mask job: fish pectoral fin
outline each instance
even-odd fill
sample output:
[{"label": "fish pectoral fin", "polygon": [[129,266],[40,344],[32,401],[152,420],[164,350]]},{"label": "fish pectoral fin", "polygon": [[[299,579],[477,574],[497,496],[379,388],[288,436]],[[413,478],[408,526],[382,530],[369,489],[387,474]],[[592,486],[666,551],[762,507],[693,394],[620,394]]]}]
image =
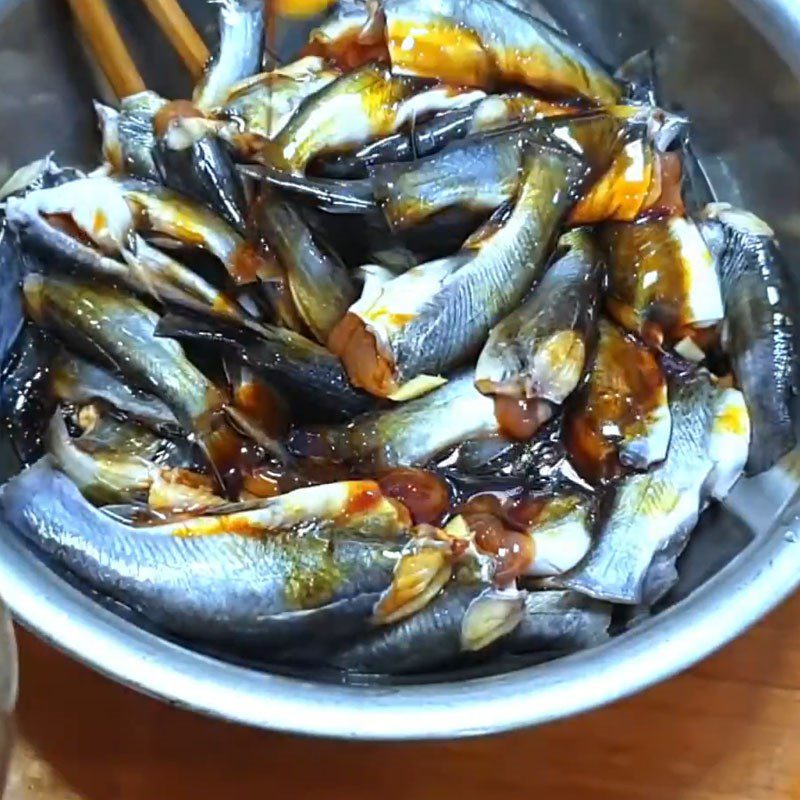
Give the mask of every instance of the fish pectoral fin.
[{"label": "fish pectoral fin", "polygon": [[513,631],[522,620],[524,609],[525,593],[514,590],[504,592],[489,588],[471,602],[462,620],[460,639],[462,652],[474,652],[484,649]]},{"label": "fish pectoral fin", "polygon": [[422,609],[434,598],[450,579],[452,571],[449,549],[437,545],[423,547],[419,550],[405,554],[396,565],[392,583],[381,596],[376,604],[373,614],[373,622],[378,625],[387,625],[403,619]]}]

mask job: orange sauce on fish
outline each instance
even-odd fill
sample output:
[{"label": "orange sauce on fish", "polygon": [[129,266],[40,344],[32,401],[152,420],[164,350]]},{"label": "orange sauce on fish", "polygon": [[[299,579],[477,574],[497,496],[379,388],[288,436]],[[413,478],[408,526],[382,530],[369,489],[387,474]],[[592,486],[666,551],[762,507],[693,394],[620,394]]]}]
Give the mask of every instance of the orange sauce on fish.
[{"label": "orange sauce on fish", "polygon": [[251,243],[245,242],[236,248],[228,265],[228,270],[238,286],[257,282],[260,276],[265,276],[270,268],[266,260]]},{"label": "orange sauce on fish", "polygon": [[[632,224],[621,223],[608,226],[601,233],[609,254],[609,284],[606,300],[607,310],[624,327],[648,336],[648,341],[669,339],[674,342],[685,321],[682,317],[686,301],[690,291],[688,270],[684,267],[679,243],[670,233],[667,220],[644,221]],[[648,323],[661,332],[655,337],[645,329]]]},{"label": "orange sauce on fish", "polygon": [[478,35],[443,18],[435,21],[431,20],[422,25],[405,20],[395,19],[387,28],[387,43],[393,65],[402,70],[421,77],[436,78],[444,83],[481,87],[489,87],[495,82],[496,72],[494,61],[484,48]]},{"label": "orange sauce on fish", "polygon": [[277,438],[285,434],[289,426],[289,422],[287,410],[279,395],[270,387],[262,381],[255,380],[241,383],[234,391],[233,402],[236,407],[242,411],[251,419],[257,423],[258,427],[272,437]]},{"label": "orange sauce on fish", "polygon": [[49,225],[59,231],[66,234],[80,243],[85,246],[93,249],[97,249],[95,242],[77,225],[69,214],[62,213],[56,214],[46,214],[42,215]]},{"label": "orange sauce on fish", "polygon": [[649,200],[653,201],[652,195],[654,184],[660,189],[660,172],[655,164],[649,144],[642,140],[629,143],[616,157],[610,168],[574,208],[569,221],[574,225],[589,225],[608,220],[633,221],[643,212]]},{"label": "orange sauce on fish", "polygon": [[623,470],[618,457],[617,441],[623,436],[633,434],[642,426],[661,400],[665,384],[665,379],[658,360],[652,350],[609,325],[600,340],[595,364],[587,385],[565,416],[564,441],[574,466],[584,478],[593,482],[601,482],[617,478]]},{"label": "orange sauce on fish", "polygon": [[380,486],[376,483],[369,481],[362,481],[356,483],[349,491],[344,514],[350,516],[367,513],[373,510],[381,503],[383,496]]},{"label": "orange sauce on fish", "polygon": [[277,480],[262,469],[257,469],[243,476],[243,490],[258,498],[267,499],[279,495],[281,492],[279,484]]}]

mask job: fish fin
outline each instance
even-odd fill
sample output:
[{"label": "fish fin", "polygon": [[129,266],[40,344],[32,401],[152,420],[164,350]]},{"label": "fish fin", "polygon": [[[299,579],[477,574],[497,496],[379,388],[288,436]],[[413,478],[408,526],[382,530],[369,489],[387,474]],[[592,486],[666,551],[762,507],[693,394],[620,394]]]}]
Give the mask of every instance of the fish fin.
[{"label": "fish fin", "polygon": [[448,548],[436,543],[423,546],[405,554],[396,565],[391,586],[382,594],[374,609],[373,620],[376,625],[387,625],[403,619],[415,613],[426,606],[450,580],[452,573],[452,565]]},{"label": "fish fin", "polygon": [[372,183],[368,180],[354,180],[314,179],[288,173],[270,164],[244,164],[238,166],[239,172],[243,175],[261,182],[288,194],[307,200],[320,210],[330,214],[363,214],[375,209],[376,205],[373,195]]},{"label": "fish fin", "polygon": [[654,106],[659,105],[658,99],[661,94],[659,84],[656,49],[649,48],[632,56],[619,67],[614,76],[619,81],[625,84],[628,89],[628,98],[629,102],[648,104]]}]

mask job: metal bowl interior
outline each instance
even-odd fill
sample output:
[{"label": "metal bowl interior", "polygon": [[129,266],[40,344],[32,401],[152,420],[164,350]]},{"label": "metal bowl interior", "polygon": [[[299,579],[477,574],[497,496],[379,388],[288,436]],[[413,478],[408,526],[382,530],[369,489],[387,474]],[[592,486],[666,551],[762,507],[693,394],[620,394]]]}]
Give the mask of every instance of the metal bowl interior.
[{"label": "metal bowl interior", "polygon": [[[795,453],[766,475],[740,483],[725,505],[707,511],[681,563],[681,581],[654,617],[600,648],[548,663],[500,663],[479,674],[450,673],[412,681],[344,682],[323,674],[286,675],[204,654],[147,628],[129,612],[103,602],[50,567],[0,525],[0,590],[20,622],[92,667],[149,694],[220,717],[272,729],[346,738],[403,739],[466,736],[536,724],[591,708],[636,691],[689,666],[741,632],[787,596],[800,582],[800,455]],[[795,0],[671,0],[657,4],[646,0],[553,0],[547,4],[570,32],[613,65],[650,46],[657,49],[661,95],[668,106],[685,110],[694,122],[696,148],[719,197],[750,208],[775,226],[791,262],[800,254],[800,49],[800,7]],[[73,36],[65,5],[45,0],[0,0],[0,173],[54,150],[61,160],[90,165],[98,153],[91,99],[102,91],[80,45]],[[189,89],[173,56],[128,2],[119,1],[118,12],[138,44],[136,55],[151,86],[169,96],[183,96]],[[213,31],[212,11],[203,0],[186,3],[204,30]],[[16,466],[7,443],[0,441],[0,478],[12,473]],[[292,32],[279,45],[291,48]]]}]

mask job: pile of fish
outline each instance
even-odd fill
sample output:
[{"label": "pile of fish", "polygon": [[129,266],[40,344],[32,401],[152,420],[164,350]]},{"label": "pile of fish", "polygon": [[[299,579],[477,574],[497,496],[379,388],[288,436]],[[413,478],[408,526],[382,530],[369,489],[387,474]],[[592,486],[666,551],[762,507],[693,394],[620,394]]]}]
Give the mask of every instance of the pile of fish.
[{"label": "pile of fish", "polygon": [[646,80],[619,80],[569,38],[536,3],[517,0],[343,0],[313,33],[299,60],[265,69],[262,0],[224,0],[219,47],[192,99],[171,101],[148,92],[125,98],[117,109],[97,104],[103,163],[88,175],[48,158],[17,171],[3,188],[0,239],[0,404],[23,469],[0,492],[1,516],[18,535],[92,589],[136,611],[167,634],[240,656],[372,673],[422,672],[515,653],[551,658],[605,641],[615,606],[652,607],[677,580],[676,562],[708,503],[724,500],[742,473],[762,473],[792,449],[793,333],[786,305],[784,266],[771,229],[752,214],[718,202],[701,209],[681,187],[689,158],[686,120],[659,107]]}]

